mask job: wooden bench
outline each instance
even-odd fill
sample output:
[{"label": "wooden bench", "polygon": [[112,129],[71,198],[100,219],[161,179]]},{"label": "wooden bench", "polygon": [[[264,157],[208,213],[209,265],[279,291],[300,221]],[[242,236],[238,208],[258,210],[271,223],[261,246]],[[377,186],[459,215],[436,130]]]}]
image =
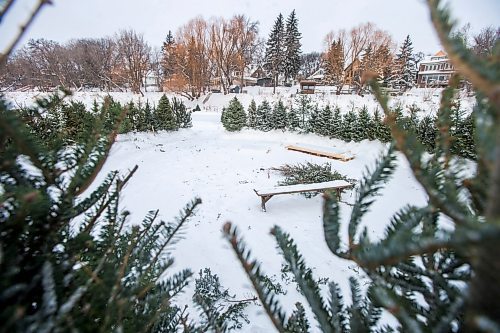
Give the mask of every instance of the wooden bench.
[{"label": "wooden bench", "polygon": [[324,182],[320,183],[304,184],[291,185],[285,186],[276,186],[271,188],[258,190],[254,189],[256,194],[261,197],[261,206],[263,211],[265,212],[266,208],[265,204],[275,195],[284,194],[300,193],[307,192],[323,192],[327,190],[335,190],[340,201],[341,192],[345,189],[353,187],[353,185],[346,181],[342,180],[336,180],[334,181]]},{"label": "wooden bench", "polygon": [[325,151],[321,151],[313,148],[307,147],[303,147],[291,145],[289,145],[285,147],[288,150],[290,150],[304,153],[322,157],[327,157],[327,158],[339,160],[345,162],[349,161],[355,158],[352,156],[331,152]]}]

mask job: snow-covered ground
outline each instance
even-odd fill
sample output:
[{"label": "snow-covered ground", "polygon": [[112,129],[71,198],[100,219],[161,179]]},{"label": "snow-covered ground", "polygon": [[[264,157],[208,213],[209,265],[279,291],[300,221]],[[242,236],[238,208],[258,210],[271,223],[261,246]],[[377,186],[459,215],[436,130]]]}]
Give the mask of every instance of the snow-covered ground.
[{"label": "snow-covered ground", "polygon": [[[307,199],[300,195],[284,195],[273,197],[267,204],[267,213],[261,212],[260,199],[252,190],[273,186],[281,177],[268,169],[287,163],[310,162],[320,163],[331,162],[334,169],[351,178],[360,178],[366,165],[372,165],[376,157],[384,148],[382,144],[375,142],[346,143],[315,136],[276,132],[265,133],[248,130],[237,133],[226,133],[221,126],[218,113],[198,112],[193,115],[193,128],[173,133],[124,135],[119,137],[102,172],[101,177],[108,171],[119,169],[124,172],[137,164],[139,169],[123,193],[122,205],[132,212],[130,223],[139,223],[148,210],[159,208],[163,219],[170,221],[193,196],[200,196],[204,202],[186,229],[185,238],[175,247],[176,268],[190,268],[196,272],[205,267],[210,267],[213,273],[220,275],[222,284],[240,297],[245,298],[254,293],[248,281],[227,242],[223,239],[221,230],[225,221],[231,221],[237,225],[255,256],[261,260],[263,269],[270,277],[275,276],[279,279],[282,260],[276,249],[276,244],[269,233],[272,226],[279,225],[292,235],[306,259],[309,266],[314,268],[316,277],[329,278],[339,283],[343,291],[348,293],[348,276],[359,274],[354,264],[334,257],[329,251],[324,241],[321,220],[321,196]],[[380,198],[364,220],[374,238],[380,235],[393,212],[407,203],[424,204],[425,198],[419,186],[414,180],[407,165],[402,161],[392,181],[388,183]],[[352,152],[357,158],[348,162],[340,162],[286,150],[285,145],[301,143],[329,147],[334,146],[340,150]],[[273,332],[271,324],[259,306],[253,306],[250,311],[251,324],[243,331],[260,332]],[[297,300],[302,300],[293,283],[287,286],[288,294],[282,297],[283,304],[290,312]],[[179,301],[188,303],[192,293],[186,292]],[[342,205],[344,219],[349,215],[349,206]],[[353,199],[354,193],[346,192],[343,198],[348,201]]]},{"label": "snow-covered ground", "polygon": [[[287,285],[280,279],[283,260],[278,253],[276,244],[269,232],[274,225],[279,225],[294,238],[308,265],[314,269],[315,278],[327,278],[338,283],[349,301],[348,277],[361,274],[355,264],[337,258],[329,251],[324,240],[322,226],[321,195],[308,200],[299,194],[274,196],[267,204],[267,212],[261,212],[259,197],[252,190],[273,187],[281,177],[269,168],[301,162],[331,163],[333,169],[352,178],[359,179],[366,167],[373,167],[375,159],[386,148],[379,141],[367,141],[347,143],[313,135],[274,131],[264,133],[246,129],[236,133],[225,132],[220,123],[220,112],[202,111],[193,113],[193,128],[172,132],[127,134],[119,136],[95,185],[110,171],[119,170],[123,173],[137,165],[139,169],[123,191],[122,206],[131,212],[130,225],[140,223],[149,210],[160,209],[161,218],[167,221],[174,219],[180,209],[195,196],[202,197],[203,203],[185,230],[184,238],[172,250],[176,260],[174,271],[189,267],[196,274],[200,269],[208,267],[221,278],[221,283],[239,298],[247,298],[255,293],[229,245],[223,238],[221,229],[225,222],[230,221],[237,225],[253,255],[261,261],[263,270],[286,288],[288,294],[278,297],[284,307],[290,314],[296,301],[306,302],[297,291],[293,282]],[[424,205],[426,196],[415,180],[407,163],[400,156],[397,170],[363,221],[373,239],[381,236],[392,214],[406,204]],[[348,163],[286,150],[285,146],[290,144],[323,147],[352,154],[356,157]],[[251,323],[243,328],[243,332],[274,332],[273,326],[260,306],[252,305],[248,312]],[[376,108],[372,97],[327,95],[330,102],[345,106],[353,105],[359,107],[364,104]],[[428,104],[429,110],[436,110],[440,99],[432,95],[428,101],[423,93],[399,98],[407,106],[413,103]],[[220,111],[233,95],[213,94],[201,109]],[[253,97],[257,100],[277,98],[251,92],[239,95],[246,106]],[[189,304],[194,286],[194,279],[186,291],[178,299],[179,304]],[[20,103],[29,103],[29,93],[13,93],[6,96]],[[343,221],[347,221],[350,211],[349,205],[341,204]],[[353,202],[354,191],[346,191],[342,200]],[[90,104],[94,95],[73,96]],[[147,94],[152,102],[162,94]],[[121,101],[129,101],[132,95],[123,95]],[[347,235],[347,227],[344,223],[342,235]],[[309,311],[311,325],[317,327]],[[192,318],[196,318],[195,309],[191,308]],[[388,314],[383,320],[391,321]],[[281,92],[281,98],[289,93]]]}]

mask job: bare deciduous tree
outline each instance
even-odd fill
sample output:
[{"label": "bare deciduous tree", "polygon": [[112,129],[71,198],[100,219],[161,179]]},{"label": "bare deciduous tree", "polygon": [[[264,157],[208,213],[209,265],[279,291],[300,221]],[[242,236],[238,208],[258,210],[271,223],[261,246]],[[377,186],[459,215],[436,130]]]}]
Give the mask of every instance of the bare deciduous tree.
[{"label": "bare deciduous tree", "polygon": [[[161,78],[162,74],[162,51],[160,48],[154,47],[156,48],[152,48],[150,58],[150,66],[148,70],[148,74],[152,74],[152,76],[154,79],[154,85],[158,87],[162,86]],[[146,90],[147,88],[147,82],[146,80],[145,89]]]},{"label": "bare deciduous tree", "polygon": [[112,79],[113,70],[117,65],[117,49],[116,44],[110,37],[96,39],[78,39],[69,43],[68,48],[75,67],[79,67],[79,78],[86,87],[98,88],[104,90],[109,90],[113,88],[122,89]]},{"label": "bare deciduous tree", "polygon": [[133,92],[142,94],[141,87],[150,66],[151,47],[145,42],[143,35],[137,33],[133,30],[122,30],[117,34],[116,38],[118,62],[118,67],[114,70],[113,75],[124,78]]},{"label": "bare deciduous tree", "polygon": [[210,56],[216,65],[217,75],[219,77],[224,93],[228,93],[228,89],[232,84],[233,79],[232,72],[237,68],[237,39],[236,30],[231,21],[227,21],[222,18],[214,18],[210,25]]},{"label": "bare deciduous tree", "polygon": [[237,57],[236,61],[238,69],[240,73],[240,84],[242,88],[245,85],[244,74],[246,67],[254,60],[254,56],[259,46],[258,34],[259,30],[257,21],[252,21],[244,15],[237,15],[233,17],[232,22],[236,36],[237,50]]},{"label": "bare deciduous tree", "polygon": [[169,48],[170,55],[169,56],[174,66],[171,76],[168,80],[165,85],[169,89],[179,93],[190,99],[197,97],[207,90],[211,74],[210,70],[209,51],[209,35],[206,21],[201,16],[191,20],[185,25],[179,28],[175,42]]},{"label": "bare deciduous tree", "polygon": [[489,57],[493,55],[493,50],[495,46],[500,40],[500,27],[495,29],[492,25],[488,27],[484,28],[478,34],[473,37],[473,44],[472,48],[475,53],[480,56]]},{"label": "bare deciduous tree", "polygon": [[[362,74],[360,69],[361,59],[368,48],[375,52],[387,48],[392,52],[395,45],[389,33],[376,27],[373,23],[368,22],[357,26],[348,31],[342,29],[335,32],[333,31],[327,34],[324,39],[328,50],[334,42],[338,45],[342,45],[343,63],[345,67],[344,72],[337,87],[338,93],[344,84],[352,84],[359,80]],[[382,57],[382,52],[378,61],[389,61],[386,56]]]}]

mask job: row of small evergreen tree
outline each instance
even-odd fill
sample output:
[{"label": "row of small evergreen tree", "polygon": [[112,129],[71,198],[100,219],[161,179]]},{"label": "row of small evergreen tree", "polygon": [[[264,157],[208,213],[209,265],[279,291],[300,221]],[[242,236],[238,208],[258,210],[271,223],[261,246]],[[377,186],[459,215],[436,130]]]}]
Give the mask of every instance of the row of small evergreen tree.
[{"label": "row of small evergreen tree", "polygon": [[192,127],[191,113],[186,108],[185,104],[180,100],[174,97],[171,102],[165,94],[160,98],[157,108],[153,107],[147,102],[143,107],[140,103],[136,105],[132,102],[127,104],[128,112],[120,130],[121,133],[133,132],[145,132],[152,131],[154,132],[163,130],[170,131],[174,131],[180,128],[187,128]]},{"label": "row of small evergreen tree", "polygon": [[88,133],[98,117],[103,117],[104,129],[108,132],[112,131],[114,125],[121,116],[125,115],[120,122],[118,133],[158,131],[164,130],[173,131],[183,128],[192,127],[191,115],[181,100],[174,98],[170,101],[165,95],[161,97],[157,107],[151,106],[148,101],[144,104],[130,102],[124,106],[110,97],[106,97],[103,103],[99,105],[95,100],[92,109],[88,110],[82,102],[72,101],[68,102],[64,100],[62,95],[53,95],[48,99],[41,101],[37,108],[25,108],[21,110],[24,120],[32,132],[36,133],[47,144],[51,147],[55,146],[59,141],[69,144],[80,141]]},{"label": "row of small evergreen tree", "polygon": [[[311,103],[311,99],[301,96],[295,104],[287,108],[280,99],[273,107],[265,99],[258,107],[253,99],[246,112],[237,98],[232,99],[228,107],[223,110],[222,123],[227,130],[236,131],[246,127],[263,131],[276,130],[283,130],[298,131],[304,133],[312,133],[346,141],[378,140],[389,143],[392,139],[390,130],[385,122],[382,114],[377,108],[372,116],[365,105],[359,111],[354,108],[343,114],[338,106],[332,107],[328,105],[321,107]],[[396,120],[403,125],[406,131],[412,131],[429,152],[434,151],[436,138],[438,130],[437,117],[429,115],[419,118],[420,109],[412,104],[405,113],[400,105],[394,108]],[[452,106],[452,124],[450,131],[452,142],[451,148],[453,153],[473,160],[475,156],[474,135],[474,125],[471,115],[466,115],[460,107],[460,102],[455,102]]]}]

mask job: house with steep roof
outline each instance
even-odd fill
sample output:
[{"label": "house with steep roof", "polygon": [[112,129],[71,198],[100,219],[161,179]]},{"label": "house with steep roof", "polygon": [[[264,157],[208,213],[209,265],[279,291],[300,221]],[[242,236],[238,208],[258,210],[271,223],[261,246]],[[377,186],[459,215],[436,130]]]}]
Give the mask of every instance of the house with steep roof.
[{"label": "house with steep roof", "polygon": [[306,80],[313,81],[317,83],[318,84],[323,83],[323,82],[325,75],[325,69],[321,68],[320,68],[317,70],[311,75],[306,78]]},{"label": "house with steep roof", "polygon": [[441,50],[434,55],[420,62],[419,66],[419,70],[417,76],[417,83],[418,87],[446,87],[448,86],[451,75],[455,73],[455,70],[448,57],[446,53]]},{"label": "house with steep roof", "polygon": [[234,84],[242,86],[253,86],[258,85],[258,79],[267,77],[266,73],[260,65],[251,64],[246,67],[243,76],[243,83],[239,81],[241,81],[241,72],[237,70],[232,73],[234,80],[233,79]]}]

